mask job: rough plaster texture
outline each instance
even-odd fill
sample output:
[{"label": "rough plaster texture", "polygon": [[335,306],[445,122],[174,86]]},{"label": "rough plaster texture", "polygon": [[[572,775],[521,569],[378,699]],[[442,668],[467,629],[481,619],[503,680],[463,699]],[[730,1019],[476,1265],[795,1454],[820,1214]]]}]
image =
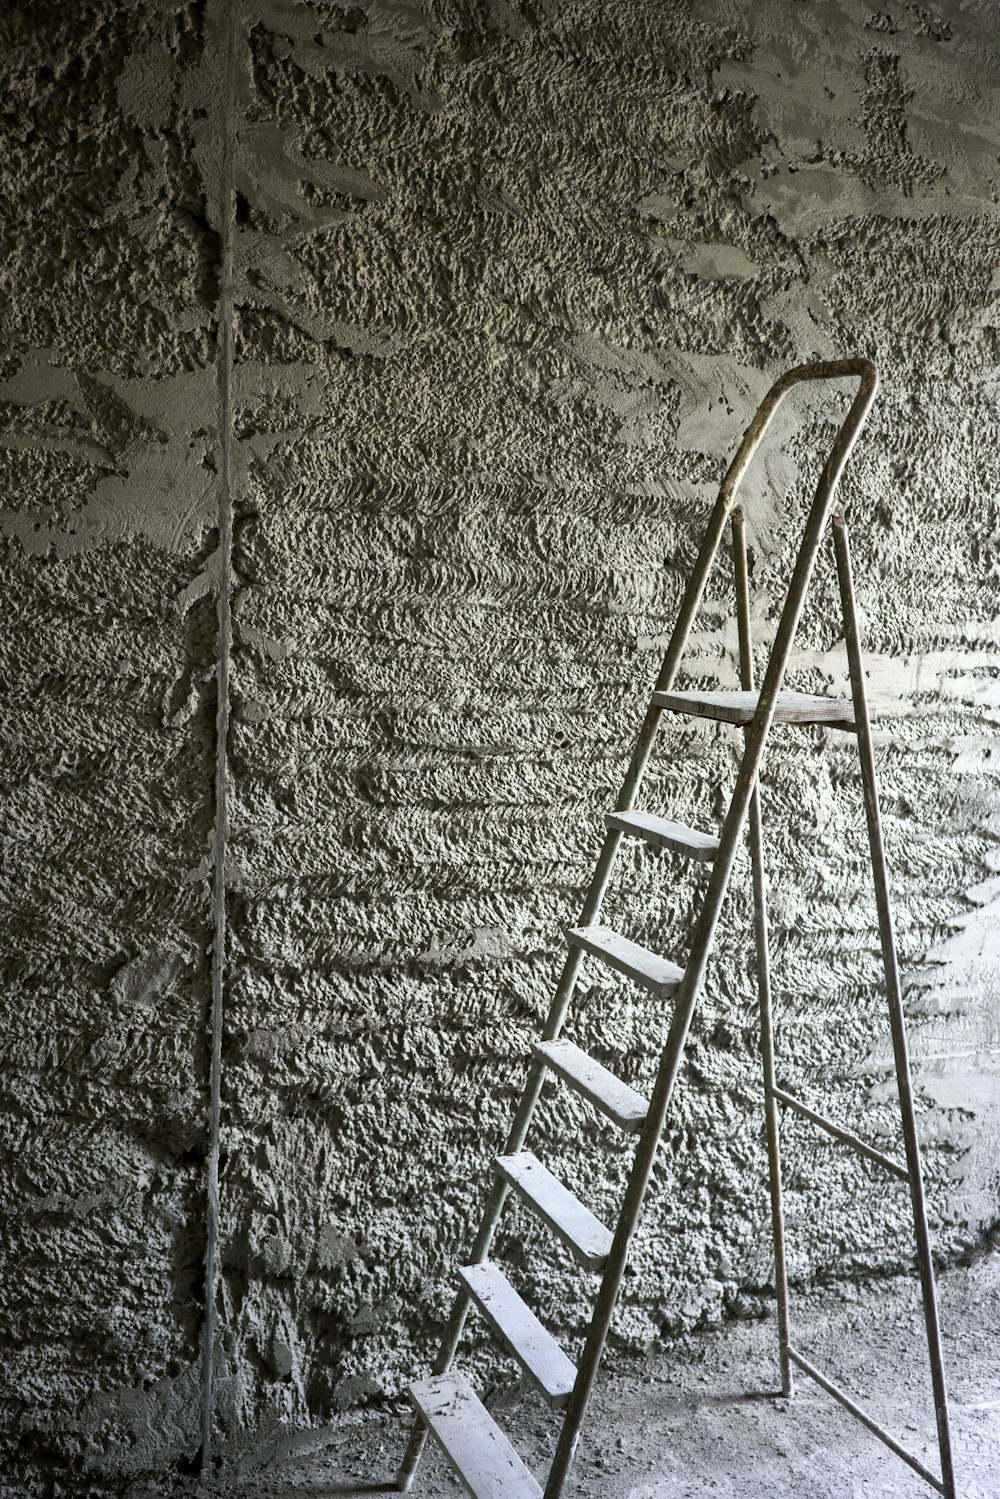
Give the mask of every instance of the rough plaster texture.
[{"label": "rough plaster texture", "polygon": [[[669,1350],[616,1362],[598,1384],[568,1488],[574,1499],[770,1499],[927,1499],[926,1484],[823,1393],[801,1380],[791,1401],[777,1398],[773,1321],[743,1318],[674,1339]],[[934,1416],[920,1338],[920,1293],[913,1277],[877,1277],[803,1289],[796,1298],[796,1336],[825,1365],[836,1363],[855,1389],[864,1389],[868,1406],[930,1467],[937,1460]],[[981,1254],[968,1266],[948,1270],[939,1281],[949,1362],[952,1423],[960,1499],[995,1499],[1000,1458],[1000,1352],[995,1333],[1000,1307],[1000,1256]],[[371,1407],[339,1413],[321,1428],[285,1436],[264,1464],[236,1466],[212,1490],[221,1499],[298,1499],[310,1495],[355,1499],[390,1491],[406,1429],[406,1415]],[[535,1474],[545,1473],[562,1418],[514,1386],[483,1391],[490,1411]],[[412,1492],[415,1499],[458,1499],[460,1484],[440,1451],[431,1443]],[[158,1499],[200,1494],[195,1480],[145,1478],[128,1489],[128,1499]]]},{"label": "rough plaster texture", "polygon": [[[998,54],[990,6],[651,0],[475,6],[261,0],[238,10],[232,380],[236,518],[233,557],[218,553],[219,372],[223,7],[94,2],[3,11],[5,244],[2,408],[7,594],[5,1085],[12,1265],[3,1285],[14,1355],[5,1368],[14,1470],[27,1482],[109,1482],[191,1458],[197,1444],[217,579],[233,567],[235,627],[229,772],[218,1452],[245,1462],[282,1432],[395,1391],[429,1356],[542,1013],[715,486],[750,411],[780,369],[811,356],[870,355],[885,383],[847,481],[864,609],[932,1210],[942,1254],[960,1254],[997,1218],[998,770]],[[766,779],[782,1075],[813,1101],[887,1143],[896,1128],[851,744],[812,730],[774,744]],[[745,879],[738,881],[617,1323],[615,1347],[632,1349],[765,1301],[770,1270]],[[792,1274],[801,1282],[906,1263],[904,1196],[794,1124],[786,1131]],[[808,396],[786,409],[749,491],[756,629],[767,644],[817,460],[843,402]],[[645,803],[703,827],[721,816],[738,746],[727,730],[665,732]],[[662,1009],[589,968],[570,1033],[641,1086],[666,1026]],[[628,854],[607,915],[640,940],[679,956],[698,889],[669,862]],[[604,1212],[628,1164],[620,1142],[553,1089],[533,1141]],[[498,1240],[512,1273],[572,1348],[590,1290],[516,1210]],[[800,636],[799,683],[837,689],[845,677],[827,565]],[[736,682],[727,576],[719,574],[689,656],[690,682]]]},{"label": "rough plaster texture", "polygon": [[216,510],[213,451],[215,253],[192,136],[197,81],[201,23],[186,7],[85,4],[1,8],[4,224],[0,272],[0,441],[3,571],[3,894],[3,1236],[0,1472],[40,1493],[92,1474],[96,1481],[175,1462],[195,1441],[203,1226],[206,955],[211,831],[215,633],[209,561]]}]

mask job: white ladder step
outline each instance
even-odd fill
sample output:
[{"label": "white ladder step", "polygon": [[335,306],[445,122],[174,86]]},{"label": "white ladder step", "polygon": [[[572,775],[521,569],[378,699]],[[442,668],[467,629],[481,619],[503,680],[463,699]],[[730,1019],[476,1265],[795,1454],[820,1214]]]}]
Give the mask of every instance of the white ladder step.
[{"label": "white ladder step", "polygon": [[603,1269],[608,1259],[612,1242],[612,1233],[530,1152],[521,1152],[512,1155],[496,1157],[498,1170],[558,1236],[564,1241],[581,1264],[593,1270]]},{"label": "white ladder step", "polygon": [[562,1409],[569,1400],[576,1378],[574,1365],[495,1264],[487,1261],[459,1269],[459,1275],[484,1315],[497,1331],[553,1409]]},{"label": "white ladder step", "polygon": [[[738,724],[748,724],[758,709],[759,691],[684,692],[653,692],[651,701],[655,706],[679,713]],[[848,729],[855,728],[853,703],[847,699],[788,692],[778,694],[774,722],[799,724],[826,724]]]},{"label": "white ladder step", "polygon": [[609,966],[627,975],[659,997],[668,997],[676,992],[683,980],[683,969],[608,928],[597,926],[571,928],[567,933],[570,944],[580,947],[603,961]]},{"label": "white ladder step", "polygon": [[641,1129],[648,1111],[648,1102],[611,1072],[571,1042],[563,1040],[534,1043],[533,1051],[571,1086],[622,1129],[633,1134]]},{"label": "white ladder step", "polygon": [[412,1402],[440,1445],[467,1492],[475,1499],[542,1499],[542,1489],[464,1379],[451,1375],[442,1375],[413,1384],[408,1391]]},{"label": "white ladder step", "polygon": [[719,849],[719,839],[711,835],[643,811],[615,812],[606,815],[607,827],[624,832],[628,836],[641,838],[655,847],[670,848],[698,861],[711,861]]}]

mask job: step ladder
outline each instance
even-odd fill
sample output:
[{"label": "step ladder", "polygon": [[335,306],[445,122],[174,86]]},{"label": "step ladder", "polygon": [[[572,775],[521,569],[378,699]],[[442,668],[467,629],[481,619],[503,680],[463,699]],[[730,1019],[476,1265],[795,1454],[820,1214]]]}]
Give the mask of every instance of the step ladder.
[{"label": "step ladder", "polygon": [[[568,932],[569,952],[503,1153],[497,1157],[485,1214],[466,1266],[458,1270],[459,1291],[433,1374],[409,1390],[418,1417],[396,1484],[404,1492],[410,1487],[429,1429],[473,1499],[557,1499],[563,1491],[599,1367],[627,1260],[740,841],[748,833],[751,860],[764,1100],[774,1250],[781,1393],[793,1393],[793,1368],[817,1383],[945,1498],[956,1499],[930,1237],[925,1204],[847,526],[836,496],[840,476],[874,399],[879,378],[871,362],[855,359],[805,365],[790,370],[772,387],[758,410],[722,483],[615,809],[606,817],[607,831],[578,925]],[[906,1161],[896,1161],[800,1101],[776,1081],[758,771],[773,726],[821,724],[857,737]],[[790,1110],[909,1185],[937,1426],[941,1476],[934,1474],[806,1357],[791,1341],[779,1146],[779,1108]],[[740,482],[780,403],[802,381],[857,379],[858,392],[829,452],[810,511],[762,684],[755,688],[745,520],[737,499]],[[638,1142],[617,1225],[612,1233],[524,1146],[544,1081],[552,1074]],[[743,727],[745,747],[731,802],[718,836],[690,828],[634,806],[664,713],[726,722]],[[489,1256],[501,1212],[512,1189],[569,1248],[582,1267],[601,1275],[594,1312],[578,1368],[574,1366]],[[672,1018],[651,1096],[645,1100],[561,1034],[586,954],[672,1004]],[[684,969],[598,923],[621,840],[636,839],[711,867]],[[551,1407],[566,1412],[545,1489],[526,1467],[466,1382],[451,1370],[468,1312],[474,1303]],[[786,692],[782,684],[810,580],[827,525],[832,529],[851,686],[850,700]],[[731,522],[742,691],[675,691],[674,680],[711,568]]]}]

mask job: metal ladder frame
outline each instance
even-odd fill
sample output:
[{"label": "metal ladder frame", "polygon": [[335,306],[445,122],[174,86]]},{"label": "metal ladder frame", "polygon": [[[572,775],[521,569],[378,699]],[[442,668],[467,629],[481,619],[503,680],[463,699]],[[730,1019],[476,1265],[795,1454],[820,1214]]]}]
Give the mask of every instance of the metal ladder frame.
[{"label": "metal ladder frame", "polygon": [[[740,483],[782,400],[800,382],[853,378],[860,386],[825,462],[812,503],[753,716],[745,731],[745,750],[699,916],[593,1315],[543,1497],[559,1499],[574,1455],[615,1308],[632,1236],[636,1227],[741,838],[748,824],[753,876],[754,913],[782,1390],[791,1395],[793,1364],[837,1400],[947,1499],[956,1499],[933,1264],[922,1179],[876,777],[846,523],[835,497],[841,474],[874,400],[879,376],[871,361],[855,359],[807,364],[788,371],[772,386],[751,422],[721,485],[655,685],[654,695],[671,688],[725,530],[732,517],[741,682],[745,690],[754,686],[745,523],[736,499]],[[906,1158],[905,1169],[798,1102],[776,1083],[758,773],[826,524],[831,517],[843,614]],[[793,1346],[790,1340],[777,1104],[795,1109],[838,1139],[909,1180],[943,1476],[935,1476]],[[631,811],[646,770],[664,709],[650,701],[614,811]],[[624,833],[609,827],[584,903],[579,926],[596,923]],[[503,1153],[514,1154],[523,1147],[546,1074],[544,1061],[532,1058],[526,1083]],[[574,945],[569,952],[541,1035],[545,1042],[559,1038],[585,953]],[[510,1186],[496,1173],[470,1259],[473,1264],[486,1260]],[[456,1298],[433,1374],[450,1370],[472,1300],[464,1285]],[[399,1491],[409,1490],[426,1439],[428,1426],[418,1417],[396,1480]]]}]

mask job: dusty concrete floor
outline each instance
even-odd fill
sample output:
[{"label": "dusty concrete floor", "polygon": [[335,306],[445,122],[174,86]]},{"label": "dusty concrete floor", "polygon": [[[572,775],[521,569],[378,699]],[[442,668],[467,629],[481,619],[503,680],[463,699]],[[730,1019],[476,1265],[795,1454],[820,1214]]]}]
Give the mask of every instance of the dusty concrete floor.
[{"label": "dusty concrete floor", "polygon": [[[568,1492],[579,1499],[695,1499],[707,1494],[746,1499],[873,1499],[877,1496],[916,1499],[933,1491],[820,1391],[802,1380],[793,1402],[775,1399],[774,1322],[738,1322],[689,1337],[670,1351],[621,1366],[599,1389]],[[922,1325],[916,1284],[903,1278],[834,1287],[795,1297],[793,1323],[797,1345],[860,1397],[876,1416],[932,1469],[937,1463],[932,1407],[922,1352]],[[951,1391],[954,1440],[961,1499],[996,1499],[1000,1494],[1000,1242],[990,1254],[941,1278],[940,1295]],[[297,1499],[301,1497],[352,1499],[389,1491],[405,1435],[400,1416],[351,1415],[312,1437],[292,1442],[215,1486],[228,1499]],[[536,1473],[542,1474],[558,1423],[529,1390],[488,1394],[488,1402]],[[461,1490],[437,1451],[429,1452],[412,1491],[415,1499],[449,1499]],[[135,1487],[129,1499],[154,1491]]]}]

